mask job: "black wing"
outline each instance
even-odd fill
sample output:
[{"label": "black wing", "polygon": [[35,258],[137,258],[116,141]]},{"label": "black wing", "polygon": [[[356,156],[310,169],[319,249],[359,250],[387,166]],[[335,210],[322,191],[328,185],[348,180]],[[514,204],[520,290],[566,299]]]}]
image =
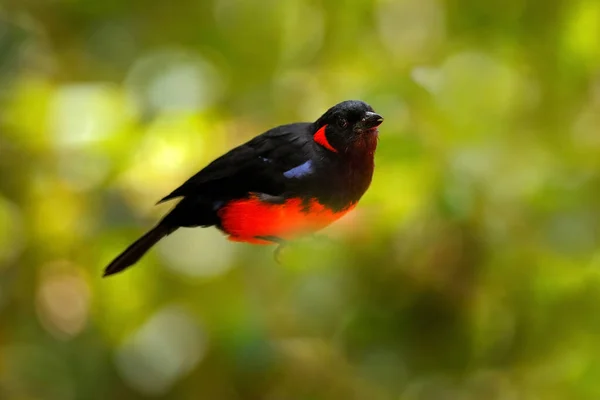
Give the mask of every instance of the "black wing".
[{"label": "black wing", "polygon": [[200,196],[212,199],[242,197],[251,192],[258,192],[276,196],[285,192],[290,180],[284,176],[285,172],[306,162],[314,151],[315,147],[310,128],[311,123],[298,123],[281,126],[270,130],[235,148],[212,162],[168,195],[161,199],[159,203],[180,197],[193,197]]}]

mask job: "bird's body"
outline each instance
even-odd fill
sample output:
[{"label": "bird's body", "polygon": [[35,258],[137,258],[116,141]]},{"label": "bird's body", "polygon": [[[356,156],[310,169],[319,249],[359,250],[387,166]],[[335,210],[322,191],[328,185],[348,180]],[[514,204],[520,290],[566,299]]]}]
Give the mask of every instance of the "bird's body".
[{"label": "bird's body", "polygon": [[180,202],[150,231],[127,249],[106,268],[105,275],[116,273],[137,262],[142,255],[159,240],[180,227],[204,227],[215,226],[229,236],[230,240],[261,244],[281,243],[300,236],[313,233],[327,226],[351,210],[369,187],[374,169],[374,154],[377,143],[377,127],[383,119],[373,112],[370,106],[360,101],[346,101],[333,107],[314,123],[295,123],[274,128],[233,149],[215,160],[159,202],[182,198]]}]

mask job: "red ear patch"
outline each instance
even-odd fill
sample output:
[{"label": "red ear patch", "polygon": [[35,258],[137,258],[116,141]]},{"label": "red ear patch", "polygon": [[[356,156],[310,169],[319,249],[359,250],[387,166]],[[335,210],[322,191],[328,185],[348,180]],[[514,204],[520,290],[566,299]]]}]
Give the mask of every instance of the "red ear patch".
[{"label": "red ear patch", "polygon": [[333,152],[337,153],[337,151],[328,141],[325,134],[325,130],[327,126],[328,125],[325,125],[318,130],[313,137],[314,141],[329,150]]}]

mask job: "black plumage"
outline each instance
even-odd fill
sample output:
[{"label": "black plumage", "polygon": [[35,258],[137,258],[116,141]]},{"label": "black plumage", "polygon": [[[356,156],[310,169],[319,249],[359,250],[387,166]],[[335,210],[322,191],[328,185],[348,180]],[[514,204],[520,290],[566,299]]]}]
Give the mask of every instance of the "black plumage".
[{"label": "black plumage", "polygon": [[[158,202],[181,198],[178,204],[151,230],[139,239],[108,265],[104,276],[119,272],[138,261],[144,253],[162,238],[180,227],[205,227],[214,226],[228,233],[222,222],[222,209],[233,201],[256,196],[265,204],[282,204],[289,199],[315,200],[332,211],[341,210],[359,200],[370,184],[373,172],[373,155],[377,141],[377,126],[384,120],[362,101],[345,101],[331,108],[314,123],[297,123],[279,126],[264,133],[233,149],[212,162]],[[280,239],[274,234],[272,238],[274,242]]]}]

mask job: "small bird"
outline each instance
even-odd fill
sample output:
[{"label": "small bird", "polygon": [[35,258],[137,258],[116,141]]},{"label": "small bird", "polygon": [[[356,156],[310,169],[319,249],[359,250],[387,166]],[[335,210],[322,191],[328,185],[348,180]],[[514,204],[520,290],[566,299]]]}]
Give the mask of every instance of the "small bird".
[{"label": "small bird", "polygon": [[378,140],[378,128],[384,119],[363,101],[349,100],[333,106],[314,122],[293,123],[276,127],[231,150],[215,160],[157,203],[181,198],[174,208],[148,232],[132,244],[106,267],[104,276],[113,275],[136,263],[157,242],[181,227],[216,227],[226,234],[230,240],[258,244],[279,244],[274,254],[277,261],[279,251],[290,240],[319,231],[352,210],[371,184],[374,168],[374,155]]}]

